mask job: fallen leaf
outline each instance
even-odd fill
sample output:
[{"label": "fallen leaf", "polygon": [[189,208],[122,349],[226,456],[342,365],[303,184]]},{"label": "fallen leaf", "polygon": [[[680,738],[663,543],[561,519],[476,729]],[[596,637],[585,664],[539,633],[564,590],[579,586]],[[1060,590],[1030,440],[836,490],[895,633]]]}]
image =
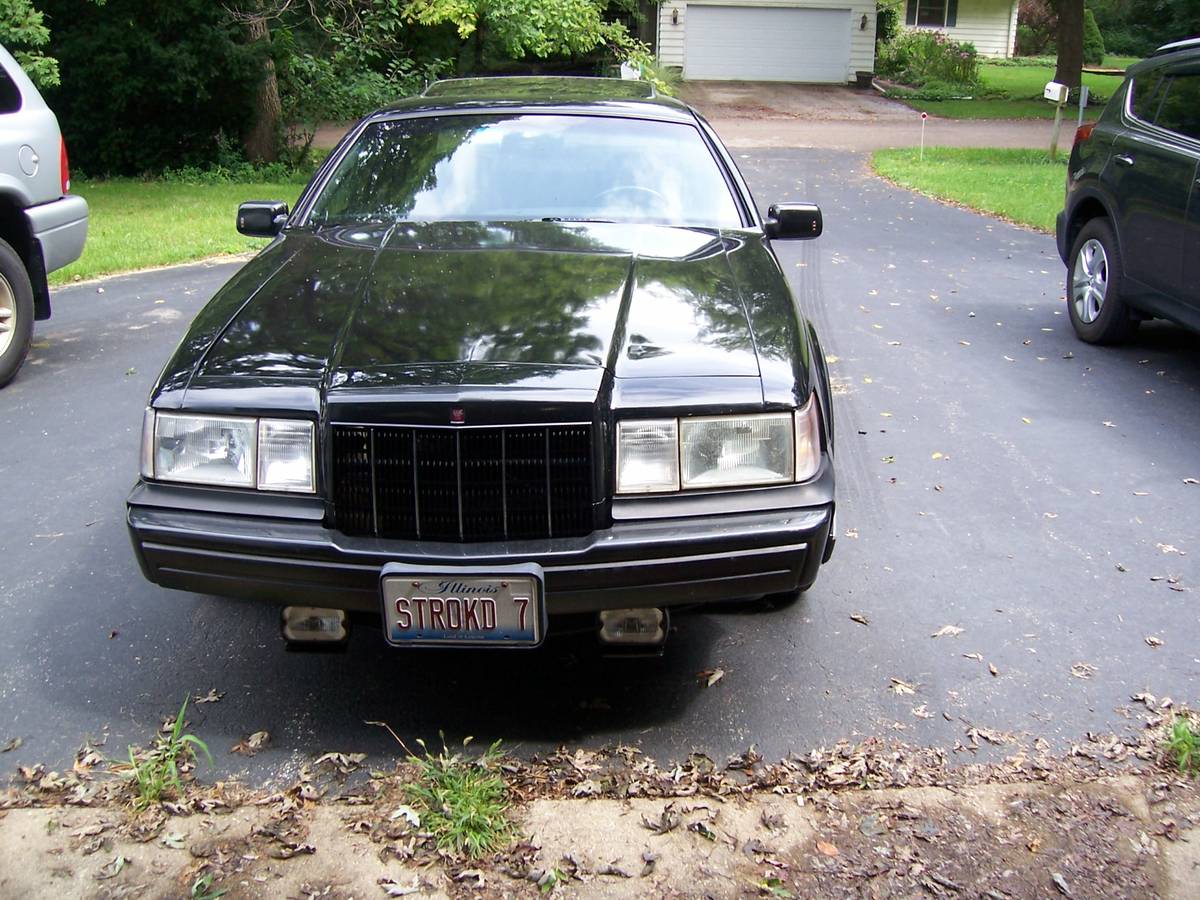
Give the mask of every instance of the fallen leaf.
[{"label": "fallen leaf", "polygon": [[974,652],[962,654],[964,658],[966,658],[981,662],[983,661],[983,657],[981,653]]},{"label": "fallen leaf", "polygon": [[1133,496],[1149,496],[1151,492],[1145,491],[1132,491]]},{"label": "fallen leaf", "polygon": [[116,877],[124,868],[129,861],[123,856],[118,854],[114,859],[102,866],[99,870],[96,876],[97,880],[107,880]]},{"label": "fallen leaf", "polygon": [[837,847],[829,842],[818,840],[816,843],[816,849],[823,855],[830,857],[835,857],[839,855],[839,851]]},{"label": "fallen leaf", "polygon": [[868,618],[865,614],[859,613],[854,613],[849,616],[851,620],[861,625],[868,626],[870,623]]},{"label": "fallen leaf", "polygon": [[697,679],[703,681],[705,687],[711,687],[721,680],[726,674],[724,670],[718,666],[714,668],[702,671],[696,674]]},{"label": "fallen leaf", "polygon": [[1115,424],[1111,421],[1103,421],[1102,424],[1104,427],[1115,428]]},{"label": "fallen leaf", "polygon": [[392,822],[403,817],[412,827],[419,828],[421,824],[421,820],[419,814],[407,805],[400,805],[388,816]]},{"label": "fallen leaf", "polygon": [[664,809],[657,820],[651,820],[643,816],[642,825],[656,835],[666,834],[677,828],[681,820],[680,816],[674,809],[672,804],[668,804]]},{"label": "fallen leaf", "polygon": [[170,832],[160,837],[159,842],[163,845],[171,849],[182,850],[186,848],[186,839],[183,833]]},{"label": "fallen leaf", "polygon": [[962,346],[967,347],[971,346],[970,342],[965,340],[959,340],[960,341],[958,343]]},{"label": "fallen leaf", "polygon": [[944,458],[943,453],[935,451],[931,455],[931,460],[939,460]]},{"label": "fallen leaf", "polygon": [[1051,879],[1058,891],[1063,895],[1067,897],[1072,897],[1072,895],[1068,885],[1063,876],[1059,873],[1056,872],[1051,874]]},{"label": "fallen leaf", "polygon": [[892,677],[890,681],[889,689],[899,695],[911,695],[916,693],[916,687],[898,678]]},{"label": "fallen leaf", "polygon": [[711,829],[702,821],[692,822],[688,827],[687,830],[698,834],[707,840],[715,842],[717,836],[715,832]]},{"label": "fallen leaf", "polygon": [[20,748],[23,743],[23,737],[18,736],[8,740],[0,749],[0,753],[10,752]]},{"label": "fallen leaf", "polygon": [[998,676],[999,673],[997,667],[993,664],[989,663],[988,667],[990,674],[994,677]]},{"label": "fallen leaf", "polygon": [[927,711],[927,704],[923,704],[919,706],[912,708],[911,712],[916,717],[924,719],[932,718],[933,714]]},{"label": "fallen leaf", "polygon": [[407,885],[397,882],[390,878],[380,878],[377,882],[384,890],[388,897],[398,897],[411,895],[422,891],[420,876],[414,876],[412,883]]},{"label": "fallen leaf", "polygon": [[271,739],[268,731],[259,731],[252,734],[247,738],[239,742],[232,747],[230,752],[248,756],[252,756],[269,745]]},{"label": "fallen leaf", "polygon": [[881,457],[881,462],[887,464],[891,464],[895,462],[895,457],[891,455],[887,456]]},{"label": "fallen leaf", "polygon": [[631,874],[612,863],[610,863],[597,869],[596,874],[602,876],[614,876],[624,878],[632,878]]},{"label": "fallen leaf", "polygon": [[1156,543],[1156,547],[1164,554],[1175,554],[1184,555],[1183,552],[1176,547],[1170,544]]},{"label": "fallen leaf", "polygon": [[197,696],[193,698],[195,704],[213,703],[218,702],[225,696],[225,692],[218,692],[214,687],[205,695],[201,696]]},{"label": "fallen leaf", "polygon": [[654,872],[656,863],[660,856],[647,850],[643,852],[642,857],[644,865],[639,877],[647,877]]},{"label": "fallen leaf", "polygon": [[1200,485],[1200,479],[1195,478],[1191,477],[1187,477],[1182,480],[1185,485]]},{"label": "fallen leaf", "polygon": [[937,638],[947,636],[956,636],[963,633],[964,629],[960,627],[952,625],[945,625],[930,635],[933,638]]},{"label": "fallen leaf", "polygon": [[1071,674],[1075,677],[1086,679],[1090,678],[1096,669],[1093,665],[1083,662],[1077,662],[1071,666]]},{"label": "fallen leaf", "polygon": [[1031,419],[1027,417],[1022,417],[1021,421],[1025,424],[1029,425],[1032,424],[1032,419]]},{"label": "fallen leaf", "polygon": [[1163,639],[1153,635],[1149,635],[1144,638],[1145,643],[1152,648],[1163,646]]},{"label": "fallen leaf", "polygon": [[1115,563],[1115,567],[1118,571],[1123,573],[1128,571],[1127,567],[1120,563]]}]

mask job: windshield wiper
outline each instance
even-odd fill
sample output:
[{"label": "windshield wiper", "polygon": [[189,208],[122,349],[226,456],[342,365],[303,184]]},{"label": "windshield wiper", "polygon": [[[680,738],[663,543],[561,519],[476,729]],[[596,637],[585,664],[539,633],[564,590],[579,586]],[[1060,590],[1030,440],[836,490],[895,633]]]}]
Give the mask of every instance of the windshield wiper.
[{"label": "windshield wiper", "polygon": [[543,222],[593,223],[615,224],[615,220],[589,217],[561,216],[546,216],[539,220]]}]

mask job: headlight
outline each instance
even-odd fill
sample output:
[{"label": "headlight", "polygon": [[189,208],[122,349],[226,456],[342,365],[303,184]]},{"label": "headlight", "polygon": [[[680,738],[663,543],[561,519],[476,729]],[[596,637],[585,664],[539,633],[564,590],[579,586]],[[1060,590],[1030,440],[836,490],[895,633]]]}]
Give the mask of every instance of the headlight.
[{"label": "headlight", "polygon": [[277,491],[314,493],[315,489],[313,424],[307,421],[161,413],[147,409],[143,430],[142,477],[176,482]]},{"label": "headlight", "polygon": [[798,483],[811,479],[820,468],[821,450],[820,412],[814,394],[802,408],[793,412],[654,420],[630,420],[617,422],[617,494],[676,492],[680,490]]},{"label": "headlight", "polygon": [[718,417],[683,419],[680,423],[682,488],[719,487],[787,483],[793,481],[794,454],[793,449],[793,416],[786,413],[736,417]]},{"label": "headlight", "polygon": [[679,468],[678,423],[675,419],[661,420],[634,420],[617,423],[617,493],[667,492],[679,490]]}]

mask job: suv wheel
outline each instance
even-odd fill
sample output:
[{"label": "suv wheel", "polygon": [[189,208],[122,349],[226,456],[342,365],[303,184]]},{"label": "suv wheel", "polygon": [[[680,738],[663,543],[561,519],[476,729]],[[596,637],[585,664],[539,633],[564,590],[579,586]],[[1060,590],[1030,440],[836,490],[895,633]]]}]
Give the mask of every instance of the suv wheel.
[{"label": "suv wheel", "polygon": [[1086,342],[1100,344],[1121,342],[1131,336],[1140,324],[1120,297],[1120,288],[1123,272],[1119,251],[1111,225],[1105,217],[1088,221],[1077,237],[1071,252],[1067,281],[1068,312],[1073,327],[1078,337]]},{"label": "suv wheel", "polygon": [[0,239],[0,387],[6,385],[16,374],[25,359],[32,339],[34,311],[32,291],[28,275],[23,262],[9,244]]}]

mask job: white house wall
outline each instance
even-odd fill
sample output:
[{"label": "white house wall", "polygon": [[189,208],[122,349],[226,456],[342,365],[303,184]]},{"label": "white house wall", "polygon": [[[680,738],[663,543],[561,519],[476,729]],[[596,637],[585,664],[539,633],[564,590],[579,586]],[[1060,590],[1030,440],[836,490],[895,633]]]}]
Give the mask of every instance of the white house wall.
[{"label": "white house wall", "polygon": [[[665,0],[659,7],[659,21],[657,56],[661,64],[683,68],[685,59],[684,37],[686,32],[687,6],[692,5],[842,9],[850,8],[850,58],[845,80],[853,80],[855,71],[872,71],[874,67],[874,52],[876,7],[874,1],[865,3],[860,0],[814,0],[810,2],[796,2],[792,0],[755,0],[751,2],[740,2],[733,0]],[[678,24],[671,23],[672,12],[678,10]],[[861,29],[862,16],[867,15],[867,28]],[[959,0],[965,3],[973,0]]]},{"label": "white house wall", "polygon": [[956,41],[973,43],[979,54],[986,57],[1011,57],[1014,49],[1016,28],[1017,6],[1013,0],[959,0],[957,12],[957,23],[955,27],[943,29],[948,36]]}]

